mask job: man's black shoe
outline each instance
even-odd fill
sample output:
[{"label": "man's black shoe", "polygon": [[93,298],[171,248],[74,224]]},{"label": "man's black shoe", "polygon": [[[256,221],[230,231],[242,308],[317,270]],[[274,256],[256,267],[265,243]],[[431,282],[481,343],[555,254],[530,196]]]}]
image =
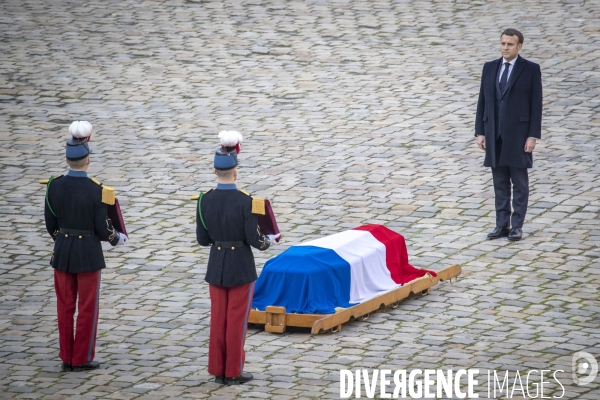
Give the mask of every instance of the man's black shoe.
[{"label": "man's black shoe", "polygon": [[221,376],[216,376],[214,380],[216,384],[225,384],[226,382],[225,376],[223,375]]},{"label": "man's black shoe", "polygon": [[237,385],[245,383],[250,381],[253,380],[253,376],[251,373],[243,372],[242,373],[242,374],[236,377],[230,378],[226,378],[226,384],[229,385]]},{"label": "man's black shoe", "polygon": [[81,365],[75,366],[72,367],[72,370],[75,371],[83,371],[96,369],[100,367],[100,365],[98,361],[92,361]]},{"label": "man's black shoe", "polygon": [[67,363],[63,362],[62,364],[61,371],[64,372],[70,372],[72,371],[72,367],[70,363]]},{"label": "man's black shoe", "polygon": [[508,240],[513,241],[518,241],[522,239],[522,229],[518,228],[515,228],[511,229],[509,234],[508,235]]},{"label": "man's black shoe", "polygon": [[509,231],[510,231],[509,227],[501,227],[497,226],[494,230],[487,235],[487,238],[491,240],[492,239],[496,239],[501,237],[505,237],[509,235]]}]

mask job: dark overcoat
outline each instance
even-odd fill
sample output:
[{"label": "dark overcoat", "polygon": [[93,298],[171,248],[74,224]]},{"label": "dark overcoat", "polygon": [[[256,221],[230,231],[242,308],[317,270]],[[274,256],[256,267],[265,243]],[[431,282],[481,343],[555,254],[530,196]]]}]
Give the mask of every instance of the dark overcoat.
[{"label": "dark overcoat", "polygon": [[[203,246],[211,246],[205,279],[210,284],[222,287],[231,287],[254,282],[257,278],[255,263],[251,247],[255,247],[259,250],[266,250],[270,243],[268,239],[259,229],[257,215],[252,213],[252,197],[238,190],[228,190],[214,189],[201,196],[200,207],[202,214],[202,219],[197,208],[196,215],[197,223],[197,242]],[[214,242],[243,242],[243,246],[214,246]]]},{"label": "dark overcoat", "polygon": [[[45,221],[47,230],[54,240],[54,249],[51,263],[54,268],[62,272],[80,273],[100,270],[106,267],[101,244],[101,237],[114,246],[119,242],[120,234],[112,227],[112,222],[107,216],[107,205],[102,202],[102,186],[87,177],[75,177],[66,175],[52,180],[47,189],[48,193],[45,203]],[[64,233],[60,233],[61,228],[82,231],[89,231],[93,235],[76,235]]]},{"label": "dark overcoat", "polygon": [[[475,135],[485,135],[486,145],[484,166],[489,167],[505,166],[523,168],[531,168],[533,164],[532,154],[524,151],[525,143],[528,137],[541,139],[542,106],[543,100],[541,74],[540,66],[523,58],[518,56],[504,91],[500,91],[499,82],[499,72],[503,62],[503,58],[485,63],[482,74],[475,123]],[[502,132],[498,132],[502,139],[502,146],[499,159],[497,159],[496,138],[500,124]]]}]

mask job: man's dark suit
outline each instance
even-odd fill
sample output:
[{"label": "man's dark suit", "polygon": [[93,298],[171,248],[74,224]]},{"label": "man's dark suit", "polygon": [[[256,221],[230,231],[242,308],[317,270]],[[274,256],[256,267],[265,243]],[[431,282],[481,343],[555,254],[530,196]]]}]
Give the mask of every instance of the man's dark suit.
[{"label": "man's dark suit", "polygon": [[[541,71],[539,65],[518,56],[503,92],[499,85],[501,67],[504,62],[503,58],[486,63],[483,68],[475,124],[475,136],[485,135],[485,155],[484,166],[492,168],[496,201],[496,226],[505,227],[522,228],[526,212],[529,192],[527,168],[531,168],[533,164],[532,154],[524,151],[527,138],[541,139],[542,99]],[[513,185],[513,218],[510,213],[511,181]]]}]

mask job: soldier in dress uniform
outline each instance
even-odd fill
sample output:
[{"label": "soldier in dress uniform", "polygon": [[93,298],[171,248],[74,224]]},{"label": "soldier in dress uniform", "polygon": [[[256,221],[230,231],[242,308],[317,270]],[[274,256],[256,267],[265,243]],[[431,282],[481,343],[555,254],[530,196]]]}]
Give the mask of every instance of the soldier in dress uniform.
[{"label": "soldier in dress uniform", "polygon": [[243,372],[245,358],[244,347],[248,318],[251,308],[255,281],[257,276],[252,247],[262,251],[268,249],[270,245],[275,243],[275,238],[261,233],[258,224],[257,209],[261,200],[254,199],[245,192],[237,189],[235,182],[237,177],[237,155],[243,138],[239,132],[231,131],[222,131],[219,135],[222,146],[216,150],[214,157],[214,166],[218,181],[216,188],[205,193],[200,193],[196,214],[197,218],[197,241],[201,246],[211,246],[205,281],[208,281],[211,303],[211,313],[208,364],[208,372],[216,377],[215,382],[229,385],[240,384],[254,379],[251,373]]},{"label": "soldier in dress uniform", "polygon": [[[66,142],[66,161],[70,168],[66,175],[50,178],[47,183],[45,205],[45,222],[47,230],[54,241],[54,249],[51,264],[54,269],[54,283],[57,299],[57,308],[60,354],[63,371],[79,371],[99,368],[99,363],[94,360],[99,308],[100,271],[106,266],[102,251],[101,240],[106,240],[113,246],[123,244],[127,239],[126,235],[116,231],[107,215],[107,204],[114,204],[114,189],[103,185],[95,179],[87,176],[87,170],[90,162],[88,141],[92,130],[92,125],[85,121],[74,121],[69,128],[72,137]],[[78,315],[74,335],[74,316],[77,305]]]}]

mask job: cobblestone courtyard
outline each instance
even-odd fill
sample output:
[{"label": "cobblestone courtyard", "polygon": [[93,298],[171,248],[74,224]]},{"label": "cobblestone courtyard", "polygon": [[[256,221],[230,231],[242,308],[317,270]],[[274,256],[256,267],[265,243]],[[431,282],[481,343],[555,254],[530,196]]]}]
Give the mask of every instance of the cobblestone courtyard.
[{"label": "cobblestone courtyard", "polygon": [[[600,400],[600,377],[586,387],[571,384],[571,357],[577,351],[590,352],[600,361],[600,216],[600,44],[600,1],[335,0],[114,1],[2,0],[0,12],[0,398],[44,399],[339,398],[339,369],[477,368],[481,370],[563,370],[564,399]],[[203,279],[208,251],[196,245],[193,193],[213,187],[212,156],[220,129],[237,129],[245,135],[238,186],[257,196],[271,199],[286,240],[264,253],[255,252],[260,270],[266,260],[295,244],[367,223],[381,223],[406,236],[412,265],[436,270],[457,262],[464,270],[457,283],[441,283],[428,296],[406,299],[398,308],[373,313],[367,321],[348,322],[340,333],[313,336],[297,327],[277,336],[252,326],[247,335],[247,370],[258,378],[246,385],[226,387],[212,383],[206,369],[209,310],[208,288]],[[52,245],[43,225],[44,188],[37,180],[66,172],[63,147],[71,120],[86,119],[94,125],[90,175],[116,188],[131,238],[124,247],[106,249],[107,269],[103,270],[100,319],[96,356],[103,368],[89,373],[60,373],[52,269],[48,264]],[[483,62],[500,57],[499,33],[508,26],[524,31],[523,56],[541,64],[545,95],[542,139],[537,145],[530,174],[531,196],[522,242],[484,240],[495,224],[491,175],[473,138],[476,99]],[[560,386],[549,384],[544,396],[562,396]]]}]

